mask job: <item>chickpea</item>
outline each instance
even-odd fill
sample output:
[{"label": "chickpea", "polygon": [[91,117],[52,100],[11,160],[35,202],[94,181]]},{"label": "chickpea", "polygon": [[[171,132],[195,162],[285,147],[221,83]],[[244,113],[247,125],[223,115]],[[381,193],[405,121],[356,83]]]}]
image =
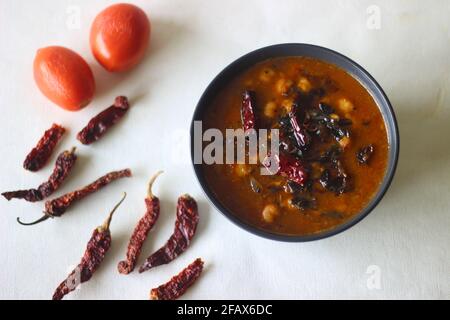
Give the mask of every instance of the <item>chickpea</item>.
[{"label": "chickpea", "polygon": [[340,146],[344,149],[350,144],[350,138],[348,137],[344,137],[340,140],[339,141]]},{"label": "chickpea", "polygon": [[354,110],[354,106],[352,102],[349,100],[345,98],[342,98],[338,100],[338,107],[342,112],[347,113],[348,113]]},{"label": "chickpea", "polygon": [[267,117],[271,118],[275,117],[276,113],[277,106],[275,102],[271,101],[265,105],[264,111],[264,115]]},{"label": "chickpea", "polygon": [[334,113],[330,115],[330,118],[336,121],[339,121],[340,117],[336,114]]},{"label": "chickpea", "polygon": [[299,88],[304,92],[307,93],[311,90],[312,86],[310,82],[307,78],[303,77],[298,81],[297,86]]},{"label": "chickpea", "polygon": [[251,167],[246,164],[236,164],[235,167],[235,171],[238,176],[241,177],[247,176],[251,171]]},{"label": "chickpea", "polygon": [[270,81],[273,77],[275,75],[275,71],[274,70],[269,68],[264,68],[266,69],[263,69],[259,76],[259,78],[262,82],[266,82],[266,83]]},{"label": "chickpea", "polygon": [[279,204],[280,208],[292,208],[291,201],[291,200],[292,199],[289,198],[281,200]]},{"label": "chickpea", "polygon": [[276,90],[279,94],[284,95],[286,94],[293,85],[293,81],[292,80],[288,80],[284,78],[280,78],[276,83]]},{"label": "chickpea", "polygon": [[291,110],[293,102],[293,99],[284,99],[281,104],[281,105],[286,111],[287,112],[289,113]]},{"label": "chickpea", "polygon": [[262,216],[265,222],[272,223],[276,218],[279,214],[279,210],[277,206],[273,204],[267,204],[264,208],[262,212]]}]

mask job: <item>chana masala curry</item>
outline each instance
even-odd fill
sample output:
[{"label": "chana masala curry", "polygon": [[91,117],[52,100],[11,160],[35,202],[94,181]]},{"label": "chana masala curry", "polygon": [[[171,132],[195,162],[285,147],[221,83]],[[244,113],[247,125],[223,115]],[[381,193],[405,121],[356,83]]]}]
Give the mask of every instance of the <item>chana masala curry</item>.
[{"label": "chana masala curry", "polygon": [[257,164],[216,164],[202,166],[206,182],[218,201],[226,208],[244,222],[269,232],[287,235],[308,235],[332,229],[359,213],[370,201],[377,191],[384,177],[387,164],[389,147],[386,129],[381,112],[369,92],[352,76],[337,66],[315,59],[304,57],[282,57],[267,60],[254,65],[232,80],[221,90],[203,116],[203,129],[218,128],[225,134],[226,128],[261,129],[279,129],[279,146],[278,171],[271,175],[262,175],[260,169],[267,159],[258,159]]}]

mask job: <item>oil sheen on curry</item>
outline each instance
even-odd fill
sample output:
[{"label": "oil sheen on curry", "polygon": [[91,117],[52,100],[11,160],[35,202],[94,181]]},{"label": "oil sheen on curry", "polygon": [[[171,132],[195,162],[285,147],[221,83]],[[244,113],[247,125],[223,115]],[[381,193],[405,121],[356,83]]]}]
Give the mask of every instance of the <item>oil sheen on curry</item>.
[{"label": "oil sheen on curry", "polygon": [[218,128],[225,134],[227,128],[279,129],[279,170],[272,175],[261,175],[260,167],[265,165],[265,160],[259,158],[257,164],[216,164],[201,166],[208,185],[222,205],[244,222],[270,232],[288,235],[308,235],[331,229],[356,215],[366,206],[376,193],[384,177],[389,149],[386,130],[382,116],[371,95],[357,80],[340,68],[319,60],[303,57],[284,57],[263,61],[248,69],[225,86],[209,107],[203,118],[203,128]]}]

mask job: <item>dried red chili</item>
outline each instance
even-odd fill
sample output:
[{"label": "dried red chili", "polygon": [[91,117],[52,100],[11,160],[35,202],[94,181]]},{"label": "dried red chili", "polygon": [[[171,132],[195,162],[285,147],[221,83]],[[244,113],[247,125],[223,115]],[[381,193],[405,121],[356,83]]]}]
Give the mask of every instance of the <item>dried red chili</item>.
[{"label": "dried red chili", "polygon": [[299,124],[299,119],[298,115],[299,111],[299,108],[297,104],[293,104],[289,113],[290,122],[293,129],[293,133],[297,143],[299,147],[306,147],[310,142],[311,138],[304,128]]},{"label": "dried red chili", "polygon": [[196,260],[184,269],[177,275],[173,277],[169,282],[151,290],[150,295],[150,299],[155,300],[174,300],[178,298],[185,293],[190,286],[198,279],[201,274],[203,270],[204,263],[199,257]]},{"label": "dried red chili", "polygon": [[46,131],[43,136],[39,141],[36,147],[32,149],[30,153],[27,156],[22,166],[27,170],[35,172],[39,170],[46,164],[50,157],[57,143],[58,143],[65,132],[65,128],[57,124],[53,124],[51,128]]},{"label": "dried red chili", "polygon": [[177,210],[177,217],[174,232],[164,246],[148,257],[139,270],[140,273],[160,265],[169,263],[186,250],[190,243],[195,233],[199,219],[197,204],[195,200],[188,195],[183,195],[178,199]]},{"label": "dried red chili", "polygon": [[105,133],[105,132],[122,118],[128,110],[130,106],[127,97],[123,96],[117,96],[115,100],[114,104],[100,113],[90,120],[86,127],[84,128],[78,133],[77,138],[82,144],[88,145],[100,139]]},{"label": "dried red chili", "polygon": [[134,230],[129,242],[126,256],[126,260],[119,262],[118,267],[119,272],[123,274],[128,274],[134,270],[136,263],[141,251],[144,242],[149,232],[153,227],[159,217],[160,209],[160,202],[158,198],[152,194],[152,186],[157,177],[163,172],[159,170],[150,180],[148,187],[148,193],[145,200],[146,208],[146,213],[140,220]]},{"label": "dried red chili", "polygon": [[24,199],[30,202],[40,201],[54,193],[60,186],[68,176],[76,161],[77,157],[75,154],[75,147],[69,151],[65,151],[60,154],[57,159],[55,165],[53,172],[47,181],[43,183],[36,189],[23,190],[1,193],[7,200],[11,200],[13,198]]},{"label": "dried red chili", "polygon": [[256,120],[254,110],[255,106],[254,99],[254,93],[250,91],[245,91],[243,94],[242,98],[241,111],[241,119],[243,126],[244,131],[246,131],[250,129],[256,129]]},{"label": "dried red chili", "polygon": [[73,203],[84,198],[102,188],[112,182],[120,178],[129,177],[131,176],[131,169],[126,169],[124,170],[111,172],[101,177],[95,181],[81,189],[68,193],[56,199],[50,200],[45,203],[45,207],[44,216],[37,220],[31,223],[22,223],[18,217],[17,220],[20,224],[25,225],[33,225],[44,221],[51,217],[59,217],[63,215]]},{"label": "dried red chili", "polygon": [[99,267],[111,245],[111,240],[110,225],[113,214],[124,200],[126,196],[125,192],[123,197],[120,201],[113,209],[103,224],[95,229],[87,245],[87,247],[81,261],[78,265],[60,285],[58,286],[53,295],[53,300],[61,300],[66,295],[75,289],[80,284],[88,281]]},{"label": "dried red chili", "polygon": [[[289,180],[294,181],[302,186],[307,179],[307,173],[304,164],[298,159],[292,156],[285,153],[275,154],[276,155],[266,157],[263,162],[263,164],[270,173],[275,174],[279,174],[285,177]],[[276,163],[276,171],[273,170],[271,160],[273,159]]]}]

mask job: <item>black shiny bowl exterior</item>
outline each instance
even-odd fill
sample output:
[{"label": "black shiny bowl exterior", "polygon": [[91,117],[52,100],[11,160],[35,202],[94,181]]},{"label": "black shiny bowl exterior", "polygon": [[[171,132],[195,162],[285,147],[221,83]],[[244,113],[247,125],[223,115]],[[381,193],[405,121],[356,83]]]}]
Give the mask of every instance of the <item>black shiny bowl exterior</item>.
[{"label": "black shiny bowl exterior", "polygon": [[[399,136],[397,123],[393,109],[386,95],[380,86],[370,74],[354,61],[335,51],[315,45],[298,43],[287,43],[265,47],[249,53],[234,61],[215,77],[206,89],[200,99],[194,112],[191,127],[191,160],[198,180],[203,190],[216,209],[240,227],[258,236],[274,240],[293,242],[301,242],[317,240],[332,236],[344,231],[359,222],[371,212],[381,200],[389,187],[394,176],[399,156]],[[372,96],[381,111],[386,126],[389,146],[389,158],[384,178],[375,196],[361,212],[335,228],[318,233],[307,235],[285,235],[270,232],[251,225],[241,220],[220,203],[210,189],[206,182],[201,167],[205,164],[194,164],[194,121],[201,120],[205,109],[209,107],[218,92],[231,80],[243,71],[259,62],[272,58],[286,56],[302,56],[314,58],[336,65],[351,75],[361,83]]]}]

